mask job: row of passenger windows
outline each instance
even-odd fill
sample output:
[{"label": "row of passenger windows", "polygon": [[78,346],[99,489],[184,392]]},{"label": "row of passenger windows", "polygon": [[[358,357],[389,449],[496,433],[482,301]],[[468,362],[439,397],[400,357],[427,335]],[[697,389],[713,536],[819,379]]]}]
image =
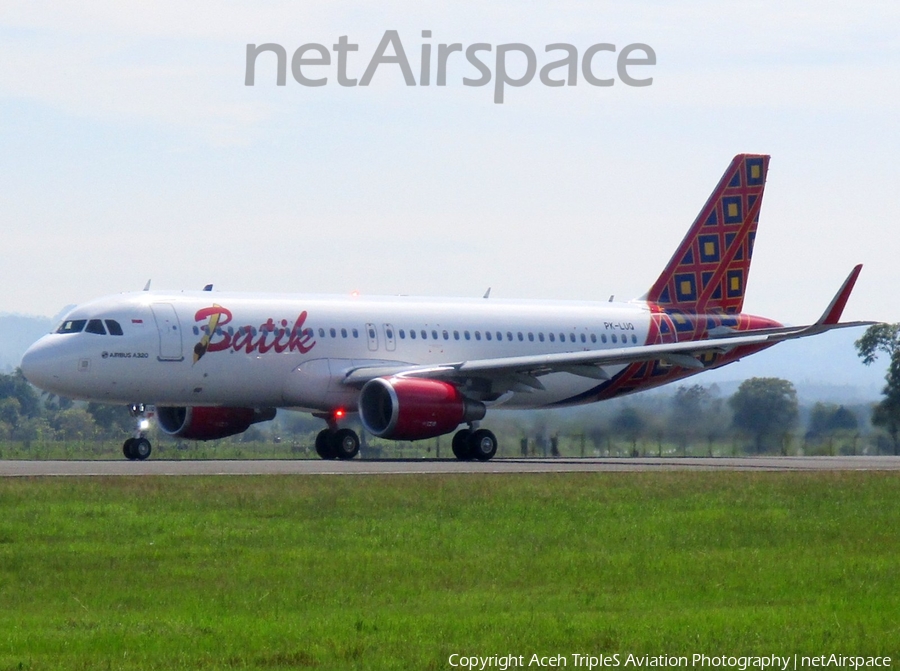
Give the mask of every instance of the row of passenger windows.
[{"label": "row of passenger windows", "polygon": [[[520,331],[515,333],[508,331],[504,333],[500,331],[483,331],[475,330],[471,332],[467,330],[462,331],[454,330],[452,334],[453,339],[457,341],[461,339],[470,340],[474,337],[475,341],[485,340],[490,341],[494,340],[501,341],[505,340],[511,342],[515,340],[522,342],[527,341],[552,342],[557,342],[557,334],[553,332],[547,334],[530,332],[524,333]],[[589,341],[594,344],[598,343],[598,336],[593,333],[589,334],[582,333],[578,336],[574,333],[568,333],[568,340],[571,344],[579,341],[584,344]],[[450,332],[446,330],[439,331],[432,329],[430,333],[431,340],[450,340]],[[412,340],[419,338],[426,340],[429,336],[429,332],[424,329],[418,331],[410,329],[408,333],[408,337]],[[612,344],[620,341],[624,344],[628,342],[628,336],[623,333],[620,337],[613,333],[610,337]],[[567,339],[566,333],[558,333],[558,339],[560,343],[565,343]],[[400,339],[406,339],[407,332],[401,328],[398,332]],[[604,343],[608,342],[606,334],[600,334],[599,342]],[[637,344],[637,339],[636,335],[631,334],[631,342]],[[388,339],[393,335],[387,332]]]},{"label": "row of passenger windows", "polygon": [[[629,336],[625,334],[611,334],[608,339],[606,334],[597,335],[593,333],[589,334],[582,333],[578,336],[574,333],[565,334],[552,332],[545,335],[543,332],[516,332],[506,331],[505,340],[511,342],[515,340],[523,342],[527,339],[529,342],[540,341],[558,342],[585,343],[589,341],[593,344],[609,342],[627,344],[629,340]],[[451,339],[451,332],[447,330],[411,330],[399,329],[397,334],[401,340],[430,339],[447,341]],[[504,333],[500,331],[486,331],[452,330],[452,336],[454,340],[491,340],[504,341]],[[333,338],[337,337],[338,330],[334,328],[327,329],[319,328],[318,335],[322,338],[326,337],[326,332]],[[390,340],[394,338],[393,329],[387,327],[385,335]],[[349,337],[347,328],[340,328],[340,334],[343,339]],[[376,331],[370,327],[368,335],[372,339],[376,339]],[[637,338],[635,334],[630,334],[630,343],[637,344]],[[359,338],[358,330],[354,328],[351,333],[353,338]]]},{"label": "row of passenger windows", "polygon": [[[110,319],[103,320],[97,319],[86,320],[84,319],[77,319],[75,320],[67,320],[57,329],[57,333],[64,334],[84,332],[100,335],[104,335],[123,336],[123,331],[121,326],[117,321]],[[106,326],[104,328],[104,321]]]},{"label": "row of passenger windows", "polygon": [[[348,329],[344,328],[340,328],[340,334],[342,338],[348,338]],[[337,337],[337,331],[334,327],[328,330],[330,337],[335,338]],[[359,337],[359,333],[358,329],[355,328],[351,329],[353,339]],[[326,333],[325,329],[319,327],[318,332],[319,337],[325,337]],[[375,338],[375,333],[373,329],[369,334],[371,338]]]}]

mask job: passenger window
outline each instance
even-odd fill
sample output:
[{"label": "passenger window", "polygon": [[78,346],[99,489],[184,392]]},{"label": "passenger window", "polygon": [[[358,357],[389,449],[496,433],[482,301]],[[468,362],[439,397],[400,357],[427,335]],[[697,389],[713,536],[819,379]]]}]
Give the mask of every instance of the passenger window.
[{"label": "passenger window", "polygon": [[497,333],[496,331],[496,338],[498,341],[502,341],[502,333],[498,331]]},{"label": "passenger window", "polygon": [[376,333],[374,329],[375,328],[370,328],[368,331],[369,338],[373,340],[376,338]]},{"label": "passenger window", "polygon": [[325,332],[323,328],[319,328],[318,331],[319,338],[320,337],[325,337]]},{"label": "passenger window", "polygon": [[348,337],[348,333],[345,327],[341,329],[341,334],[342,338],[346,338]]},{"label": "passenger window", "polygon": [[404,329],[400,329],[399,331],[399,335],[400,339],[405,339],[405,331]]},{"label": "passenger window", "polygon": [[564,343],[566,339],[564,333],[560,333],[559,336],[559,340]]},{"label": "passenger window", "polygon": [[492,340],[492,335],[490,331],[486,331],[485,334],[485,336],[488,341]]},{"label": "passenger window", "polygon": [[466,330],[465,332],[464,330],[464,337],[466,340],[470,340],[470,332]]},{"label": "passenger window", "polygon": [[336,337],[336,330],[335,328],[331,328],[329,332],[331,337],[334,338]]},{"label": "passenger window", "polygon": [[109,334],[115,336],[120,336],[124,335],[123,331],[119,323],[115,320],[107,319],[105,321]]},{"label": "passenger window", "polygon": [[410,333],[410,338],[414,340],[417,336],[416,337],[416,332],[413,330],[411,330]]},{"label": "passenger window", "polygon": [[442,333],[443,339],[445,340],[449,340],[449,335],[448,331],[444,330]]},{"label": "passenger window", "polygon": [[518,332],[517,335],[518,339],[520,342],[524,340],[524,337],[522,332]]},{"label": "passenger window", "polygon": [[582,343],[586,343],[587,339],[586,340],[586,336],[583,332],[580,337]]},{"label": "passenger window", "polygon": [[459,340],[460,338],[459,331],[455,330],[454,330],[453,334],[454,338],[454,340]]},{"label": "passenger window", "polygon": [[569,335],[570,340],[572,343],[576,342],[576,338],[574,333],[570,333],[570,337]]},{"label": "passenger window", "polygon": [[597,341],[596,334],[592,333],[590,337],[592,343],[596,343]]},{"label": "passenger window", "polygon": [[58,328],[57,333],[62,334],[77,333],[83,331],[88,320],[81,319],[79,320],[72,320],[66,321]]},{"label": "passenger window", "polygon": [[427,338],[427,334],[426,330],[422,329],[420,332],[421,338],[424,340],[428,339]]},{"label": "passenger window", "polygon": [[612,343],[617,343],[617,335],[612,333],[611,338]]},{"label": "passenger window", "polygon": [[513,342],[513,336],[511,332],[507,332],[507,340],[511,342],[512,340]]},{"label": "passenger window", "polygon": [[553,333],[549,333],[548,335],[550,342],[555,342],[555,336]]},{"label": "passenger window", "polygon": [[601,342],[605,344],[606,342],[607,344],[607,336],[604,334],[602,334],[601,337]]},{"label": "passenger window", "polygon": [[544,342],[545,338],[543,333],[542,332],[538,334],[538,338],[540,342]]},{"label": "passenger window", "polygon": [[438,333],[436,330],[432,330],[432,338],[433,340],[437,340],[438,338]]},{"label": "passenger window", "polygon": [[481,335],[480,331],[477,330],[474,332],[475,338],[478,341],[482,340],[481,339]]},{"label": "passenger window", "polygon": [[101,335],[106,335],[106,331],[103,325],[101,320],[97,319],[93,319],[88,321],[84,332],[91,333]]},{"label": "passenger window", "polygon": [[529,332],[528,335],[528,340],[532,342],[534,341],[534,337],[533,333]]},{"label": "passenger window", "polygon": [[359,334],[358,329],[354,328],[352,330],[352,334],[354,338],[358,338],[359,336]]},{"label": "passenger window", "polygon": [[394,336],[393,333],[392,329],[386,329],[386,335],[388,339],[393,339]]},{"label": "passenger window", "polygon": [[636,334],[635,336],[634,333],[631,337],[631,340],[633,344],[636,344],[637,342]]}]

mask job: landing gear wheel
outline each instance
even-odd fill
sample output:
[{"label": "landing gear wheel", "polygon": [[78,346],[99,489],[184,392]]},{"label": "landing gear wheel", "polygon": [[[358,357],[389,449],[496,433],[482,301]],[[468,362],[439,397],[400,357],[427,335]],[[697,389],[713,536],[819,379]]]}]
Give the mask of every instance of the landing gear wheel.
[{"label": "landing gear wheel", "polygon": [[452,442],[452,450],[455,457],[459,460],[464,461],[472,459],[471,453],[470,442],[472,431],[468,429],[464,429],[457,432],[454,436]]},{"label": "landing gear wheel", "polygon": [[331,433],[329,429],[324,429],[317,434],[315,442],[315,448],[317,453],[322,459],[329,460],[335,459],[337,455],[335,451],[333,443],[331,441]]},{"label": "landing gear wheel", "polygon": [[492,432],[486,429],[479,429],[473,432],[469,440],[471,458],[474,458],[480,461],[489,461],[496,453],[498,445],[496,437]]},{"label": "landing gear wheel", "polygon": [[136,440],[135,438],[128,438],[123,445],[123,453],[126,458],[130,460],[136,459],[136,456],[134,454],[133,447]]},{"label": "landing gear wheel", "polygon": [[152,448],[150,441],[145,438],[139,438],[137,439],[133,439],[132,447],[131,449],[135,459],[143,461],[147,459],[151,454]]},{"label": "landing gear wheel", "polygon": [[333,454],[339,459],[344,460],[352,459],[358,454],[360,442],[356,433],[350,429],[341,429],[330,436],[330,440]]}]

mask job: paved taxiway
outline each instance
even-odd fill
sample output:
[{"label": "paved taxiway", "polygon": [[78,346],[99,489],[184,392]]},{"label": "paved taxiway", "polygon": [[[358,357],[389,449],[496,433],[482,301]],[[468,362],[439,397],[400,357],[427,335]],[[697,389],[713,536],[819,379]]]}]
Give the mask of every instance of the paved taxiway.
[{"label": "paved taxiway", "polygon": [[900,457],[842,457],[766,457],[718,458],[514,459],[496,459],[486,463],[449,460],[363,460],[341,461],[306,460],[206,460],[184,461],[149,460],[144,462],[112,461],[0,461],[0,477],[19,476],[111,476],[134,475],[327,475],[491,473],[632,472],[681,470],[728,471],[900,471]]}]

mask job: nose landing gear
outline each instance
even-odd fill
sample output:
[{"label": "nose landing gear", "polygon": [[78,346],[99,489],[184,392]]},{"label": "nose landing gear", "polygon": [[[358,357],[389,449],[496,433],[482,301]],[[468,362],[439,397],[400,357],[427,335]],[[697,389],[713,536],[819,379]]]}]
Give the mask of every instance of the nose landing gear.
[{"label": "nose landing gear", "polygon": [[150,441],[146,437],[146,432],[149,428],[150,424],[150,420],[155,414],[153,407],[142,404],[133,404],[130,408],[130,413],[136,420],[136,428],[133,437],[128,438],[123,445],[123,453],[126,458],[130,460],[146,460],[150,455],[152,451],[152,446]]}]

